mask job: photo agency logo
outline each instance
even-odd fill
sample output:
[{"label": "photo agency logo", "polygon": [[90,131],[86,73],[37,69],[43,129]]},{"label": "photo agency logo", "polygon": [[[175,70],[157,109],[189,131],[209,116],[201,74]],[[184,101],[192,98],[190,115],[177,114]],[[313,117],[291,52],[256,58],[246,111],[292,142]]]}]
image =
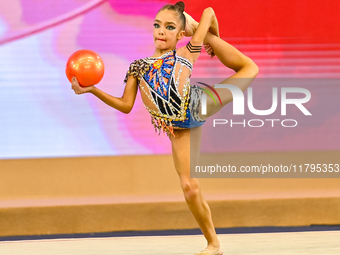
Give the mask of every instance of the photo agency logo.
[{"label": "photo agency logo", "polygon": [[[213,94],[217,97],[221,106],[223,105],[220,95],[216,90],[218,88],[228,89],[231,93],[233,98],[232,104],[233,108],[233,115],[245,115],[245,100],[243,91],[237,86],[229,84],[215,84],[214,87],[202,82],[196,82],[208,88],[205,88],[198,86],[203,92],[201,100],[201,114],[206,116],[208,104],[207,95],[211,97],[216,107],[217,103]],[[311,98],[311,94],[308,89],[296,87],[281,87],[280,93],[281,105],[280,103],[281,113],[280,111],[281,116],[287,116],[287,105],[294,105],[306,116],[310,116],[312,115],[303,104],[307,103]],[[261,119],[260,118],[246,120],[245,118],[242,122],[224,119],[213,119],[213,127],[220,125],[230,125],[230,127],[236,126],[263,127],[267,122],[273,127],[279,123],[283,127],[295,127],[299,124],[296,119],[274,119],[269,118]],[[249,86],[247,89],[247,105],[250,112],[255,115],[260,116],[267,116],[272,114],[278,109],[278,87],[272,87],[272,104],[270,109],[260,110],[255,108],[253,102],[253,89]],[[302,98],[286,98],[289,93],[297,93],[305,96]],[[221,90],[219,90],[220,94]]]}]

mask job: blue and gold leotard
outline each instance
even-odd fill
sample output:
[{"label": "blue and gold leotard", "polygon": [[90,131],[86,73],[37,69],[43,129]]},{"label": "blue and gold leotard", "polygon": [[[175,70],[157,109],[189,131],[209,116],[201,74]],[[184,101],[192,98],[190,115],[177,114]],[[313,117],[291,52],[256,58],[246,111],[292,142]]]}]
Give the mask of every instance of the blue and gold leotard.
[{"label": "blue and gold leotard", "polygon": [[136,77],[139,85],[142,99],[145,106],[151,115],[151,121],[156,130],[165,132],[174,136],[173,129],[187,129],[203,125],[205,120],[200,119],[199,115],[200,105],[200,99],[203,92],[196,86],[190,86],[190,78],[193,67],[189,60],[176,54],[176,49],[166,53],[159,57],[149,57],[136,60],[131,63],[124,81],[126,83],[129,75]]}]

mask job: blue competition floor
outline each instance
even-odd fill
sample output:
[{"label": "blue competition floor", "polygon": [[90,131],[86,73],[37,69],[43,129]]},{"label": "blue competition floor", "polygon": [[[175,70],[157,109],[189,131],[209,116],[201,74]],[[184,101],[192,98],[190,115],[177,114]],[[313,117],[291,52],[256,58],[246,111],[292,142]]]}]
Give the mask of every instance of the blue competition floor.
[{"label": "blue competition floor", "polygon": [[[0,241],[32,240],[47,239],[54,239],[77,238],[116,237],[139,236],[160,236],[183,235],[201,235],[202,233],[200,229],[188,229],[186,230],[170,230],[148,231],[124,231],[116,232],[94,233],[72,234],[45,235],[23,236],[14,236],[0,237]],[[313,225],[309,226],[289,227],[250,227],[228,228],[216,228],[217,234],[234,234],[257,233],[266,233],[289,232],[297,232],[320,231],[340,231],[340,225]]]}]

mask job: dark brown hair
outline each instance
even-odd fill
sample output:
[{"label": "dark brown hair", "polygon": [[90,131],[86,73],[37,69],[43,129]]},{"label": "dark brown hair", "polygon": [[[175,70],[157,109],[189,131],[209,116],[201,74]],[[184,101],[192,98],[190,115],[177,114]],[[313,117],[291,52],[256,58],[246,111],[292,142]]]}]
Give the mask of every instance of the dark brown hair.
[{"label": "dark brown hair", "polygon": [[159,11],[159,12],[165,10],[169,10],[174,11],[177,15],[182,24],[182,28],[183,30],[185,29],[186,19],[183,13],[184,11],[185,5],[183,1],[180,1],[173,5],[169,4],[168,4],[162,7]]}]

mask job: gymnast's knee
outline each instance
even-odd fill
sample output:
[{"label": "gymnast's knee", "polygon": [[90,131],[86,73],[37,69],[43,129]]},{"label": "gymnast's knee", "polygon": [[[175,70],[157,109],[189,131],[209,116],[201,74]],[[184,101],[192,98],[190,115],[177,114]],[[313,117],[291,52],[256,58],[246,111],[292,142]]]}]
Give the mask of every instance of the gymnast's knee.
[{"label": "gymnast's knee", "polygon": [[197,198],[199,194],[200,190],[200,187],[198,181],[194,179],[189,179],[185,180],[182,180],[181,183],[182,189],[184,193],[185,197],[187,200],[191,200]]}]

